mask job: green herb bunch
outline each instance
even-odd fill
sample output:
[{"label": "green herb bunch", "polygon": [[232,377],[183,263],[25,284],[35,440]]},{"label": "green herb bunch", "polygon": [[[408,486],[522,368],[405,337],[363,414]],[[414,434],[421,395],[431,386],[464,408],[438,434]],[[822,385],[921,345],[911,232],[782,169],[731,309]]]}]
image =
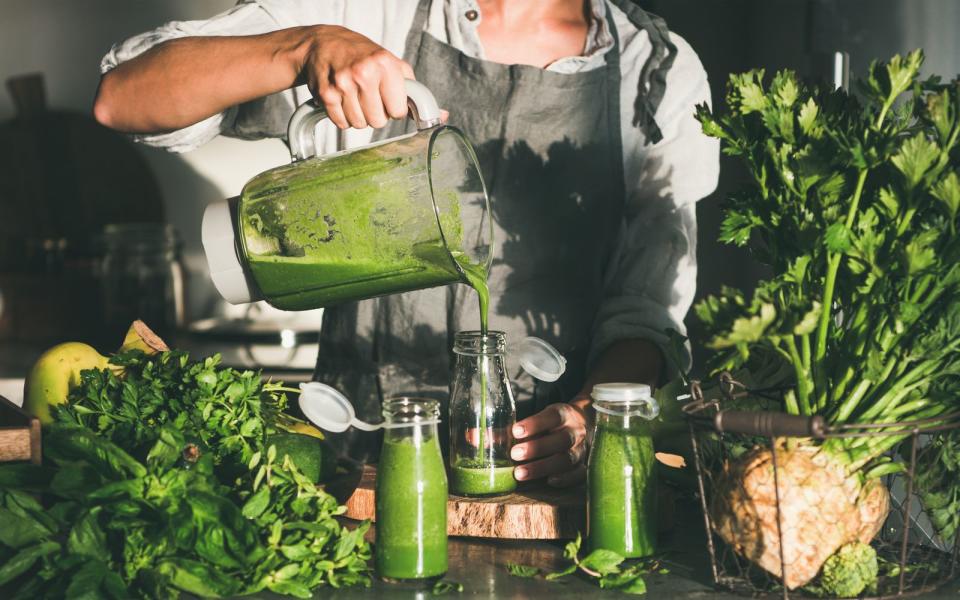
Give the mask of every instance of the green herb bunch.
[{"label": "green herb bunch", "polygon": [[[754,256],[771,267],[773,277],[758,284],[750,298],[731,288],[698,304],[695,311],[712,336],[707,344],[718,352],[711,366],[715,371],[744,368],[750,362],[780,362],[792,373],[783,407],[789,414],[822,415],[832,424],[878,424],[939,417],[960,409],[960,238],[957,234],[960,205],[960,81],[943,84],[936,78],[920,82],[921,51],[873,64],[854,95],[803,84],[792,71],[779,72],[768,82],[760,70],[730,77],[727,97],[728,113],[716,116],[706,105],[698,108],[698,117],[706,134],[721,139],[724,153],[742,158],[752,183],[725,203],[721,241],[750,248]],[[887,436],[832,440],[824,446],[854,472],[877,476],[903,468],[886,453],[906,436],[904,428],[893,425]]]},{"label": "green herb bunch", "polygon": [[54,411],[57,422],[84,426],[135,454],[140,454],[158,440],[158,427],[173,427],[207,453],[212,453],[215,465],[244,466],[262,446],[264,439],[286,402],[282,386],[264,382],[252,371],[239,372],[219,367],[219,356],[210,357],[201,362],[190,362],[188,354],[174,351],[154,359],[136,351],[111,357],[111,364],[123,369],[122,379],[112,369],[83,371],[81,386],[72,391],[68,403],[56,407]]},{"label": "green herb bunch", "polygon": [[[44,431],[44,467],[4,466],[0,471],[0,585],[10,583],[18,598],[177,598],[181,590],[203,597],[226,597],[266,590],[307,598],[318,585],[368,584],[369,545],[363,539],[367,524],[348,532],[335,518],[344,508],[299,471],[287,455],[279,461],[275,447],[266,443],[285,404],[282,385],[264,383],[257,374],[218,367],[218,356],[194,363],[184,352],[171,351],[148,357],[136,351],[111,358],[114,369],[83,371],[81,384],[55,412],[56,423]],[[30,494],[40,492],[48,506],[44,509]]]}]

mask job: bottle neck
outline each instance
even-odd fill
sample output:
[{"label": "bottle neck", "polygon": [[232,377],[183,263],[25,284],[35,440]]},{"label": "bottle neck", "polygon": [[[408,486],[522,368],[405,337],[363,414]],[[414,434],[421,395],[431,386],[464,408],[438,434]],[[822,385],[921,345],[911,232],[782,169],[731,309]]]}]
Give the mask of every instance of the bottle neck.
[{"label": "bottle neck", "polygon": [[457,355],[471,357],[483,356],[490,357],[504,356],[506,352],[505,333],[498,331],[490,331],[485,334],[479,331],[462,331],[455,334],[453,350]]},{"label": "bottle neck", "polygon": [[428,399],[404,397],[385,399],[382,414],[386,425],[385,436],[387,440],[396,440],[410,438],[418,440],[435,439],[440,416],[439,401]]},{"label": "bottle neck", "polygon": [[610,429],[628,431],[646,427],[650,420],[649,407],[646,403],[641,401],[633,402],[606,402],[594,400],[593,405],[596,417],[596,428],[601,429]]}]

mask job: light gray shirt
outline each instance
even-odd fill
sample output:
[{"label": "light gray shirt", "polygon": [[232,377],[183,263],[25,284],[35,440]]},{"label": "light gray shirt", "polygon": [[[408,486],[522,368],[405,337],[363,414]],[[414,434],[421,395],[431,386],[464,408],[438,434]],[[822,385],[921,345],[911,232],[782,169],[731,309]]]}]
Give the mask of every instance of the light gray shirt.
[{"label": "light gray shirt", "polygon": [[[619,339],[644,338],[663,345],[667,327],[684,333],[683,320],[694,298],[696,274],[696,232],[695,203],[715,190],[719,171],[719,141],[705,136],[694,117],[695,105],[711,101],[707,76],[696,53],[680,36],[670,34],[678,53],[668,75],[665,95],[655,116],[664,139],[649,146],[642,131],[631,124],[640,72],[652,49],[646,33],[633,26],[621,10],[603,0],[591,0],[589,31],[582,54],[557,60],[545,68],[560,73],[572,73],[604,67],[604,55],[614,44],[605,18],[610,10],[620,41],[622,135],[626,204],[619,249],[607,271],[606,295],[597,314],[589,361]],[[116,44],[101,61],[103,73],[164,41],[190,36],[253,35],[290,27],[314,24],[337,24],[358,32],[401,57],[417,4],[415,0],[242,0],[235,8],[207,20],[172,22]],[[168,133],[135,136],[136,141],[177,152],[191,151],[220,134],[247,139],[285,136],[287,121],[294,108],[311,97],[305,85],[232,108],[186,128]],[[426,32],[472,57],[485,58],[477,28],[483,16],[476,0],[433,0]],[[372,130],[349,130],[342,135],[328,121],[319,128],[318,149],[327,152],[364,145],[371,140]],[[456,106],[448,106],[451,122],[456,123]]]}]

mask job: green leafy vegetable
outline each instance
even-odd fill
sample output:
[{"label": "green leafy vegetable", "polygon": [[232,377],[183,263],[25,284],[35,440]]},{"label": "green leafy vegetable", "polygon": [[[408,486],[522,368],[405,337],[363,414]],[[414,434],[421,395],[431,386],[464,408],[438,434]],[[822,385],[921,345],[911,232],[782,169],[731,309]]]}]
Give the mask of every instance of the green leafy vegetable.
[{"label": "green leafy vegetable", "polygon": [[4,585],[29,569],[37,560],[48,556],[60,550],[60,545],[54,542],[48,542],[39,543],[21,550],[15,554],[4,564],[0,568],[0,585]]},{"label": "green leafy vegetable", "polygon": [[858,542],[843,546],[824,563],[818,582],[804,589],[821,597],[854,598],[867,591],[875,594],[880,569],[876,551],[871,546]]},{"label": "green leafy vegetable", "polygon": [[597,575],[602,576],[619,573],[619,566],[624,561],[624,557],[613,551],[602,549],[598,549],[589,553],[586,557],[579,561],[579,565],[581,569],[589,573],[591,572]]},{"label": "green leafy vegetable", "polygon": [[546,581],[556,581],[579,572],[593,580],[603,589],[615,589],[623,593],[641,595],[646,593],[646,584],[642,576],[653,572],[665,574],[670,571],[660,568],[658,562],[648,560],[625,565],[625,558],[617,553],[606,549],[595,549],[583,558],[579,558],[582,540],[579,534],[576,539],[566,544],[563,557],[572,563],[557,571],[545,572],[537,567],[507,563],[507,568],[511,575],[527,578],[536,577],[542,573]]},{"label": "green leafy vegetable", "polygon": [[432,595],[443,595],[452,592],[456,592],[458,593],[463,592],[464,588],[462,584],[458,582],[447,580],[441,580],[436,582],[432,588]]},{"label": "green leafy vegetable", "polygon": [[510,574],[518,577],[531,578],[536,576],[541,573],[539,568],[530,566],[510,563],[507,563],[507,567]]},{"label": "green leafy vegetable", "polygon": [[[315,586],[368,585],[370,548],[363,538],[369,523],[348,531],[335,518],[345,509],[299,470],[289,454],[279,455],[268,439],[277,432],[285,402],[283,386],[263,382],[257,374],[221,368],[216,357],[194,363],[184,352],[171,351],[148,357],[137,351],[118,355],[110,362],[124,367],[122,379],[112,369],[83,371],[81,385],[71,393],[70,402],[55,409],[55,421],[44,433],[45,467],[28,469],[21,465],[0,466],[0,584],[14,582],[15,599],[60,595],[96,598],[176,598],[182,590],[203,597],[231,597],[265,590],[309,599]],[[50,505],[46,510],[28,495],[41,490]]]},{"label": "green leafy vegetable", "polygon": [[915,484],[919,492],[921,500],[928,516],[943,540],[948,541],[954,540],[960,528],[960,432],[953,430],[936,434],[931,442],[918,456]]},{"label": "green leafy vegetable", "polygon": [[888,452],[909,434],[896,423],[945,415],[960,408],[960,238],[956,235],[960,205],[960,82],[918,81],[923,55],[918,51],[883,64],[874,62],[857,95],[805,85],[790,71],[779,72],[768,82],[761,70],[730,77],[727,114],[716,115],[704,104],[697,112],[705,133],[722,140],[725,153],[742,158],[752,183],[725,203],[721,240],[748,247],[760,261],[770,266],[773,277],[759,283],[750,297],[730,288],[697,304],[696,313],[711,335],[708,345],[718,351],[711,365],[714,371],[744,369],[751,361],[778,362],[792,373],[782,409],[791,414],[822,415],[833,425],[893,423],[881,436],[829,440],[823,447],[851,472],[878,476],[903,467],[890,461]]}]

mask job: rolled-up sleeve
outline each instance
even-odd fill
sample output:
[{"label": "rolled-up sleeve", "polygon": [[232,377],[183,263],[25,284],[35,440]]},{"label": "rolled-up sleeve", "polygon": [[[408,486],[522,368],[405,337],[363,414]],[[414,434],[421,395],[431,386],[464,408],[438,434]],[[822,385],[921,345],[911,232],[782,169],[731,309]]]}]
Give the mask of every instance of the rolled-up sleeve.
[{"label": "rolled-up sleeve", "polygon": [[[114,45],[101,61],[101,73],[106,73],[126,61],[133,59],[151,48],[164,42],[180,38],[196,36],[254,35],[276,30],[283,26],[280,21],[282,17],[261,2],[254,0],[244,0],[232,9],[206,20],[170,22],[154,30],[137,35]],[[237,107],[234,107],[185,128],[173,131],[154,134],[137,134],[131,137],[136,141],[150,146],[162,148],[172,152],[185,152],[197,148],[233,126],[233,121],[236,117]]]},{"label": "rolled-up sleeve", "polygon": [[[627,198],[624,217],[616,250],[606,272],[604,295],[596,319],[588,363],[592,364],[614,342],[629,339],[647,339],[663,349],[668,342],[666,331],[669,327],[685,335],[684,319],[694,298],[697,272],[696,250],[697,244],[696,202],[715,190],[719,172],[719,147],[716,141],[704,135],[694,116],[696,104],[710,101],[710,92],[706,74],[696,54],[681,38],[673,36],[679,52],[668,76],[666,92],[656,116],[663,138],[658,144],[645,146],[641,140],[629,137],[641,135],[624,121],[624,168]],[[685,352],[683,369],[689,369],[691,360],[688,347]]]}]

